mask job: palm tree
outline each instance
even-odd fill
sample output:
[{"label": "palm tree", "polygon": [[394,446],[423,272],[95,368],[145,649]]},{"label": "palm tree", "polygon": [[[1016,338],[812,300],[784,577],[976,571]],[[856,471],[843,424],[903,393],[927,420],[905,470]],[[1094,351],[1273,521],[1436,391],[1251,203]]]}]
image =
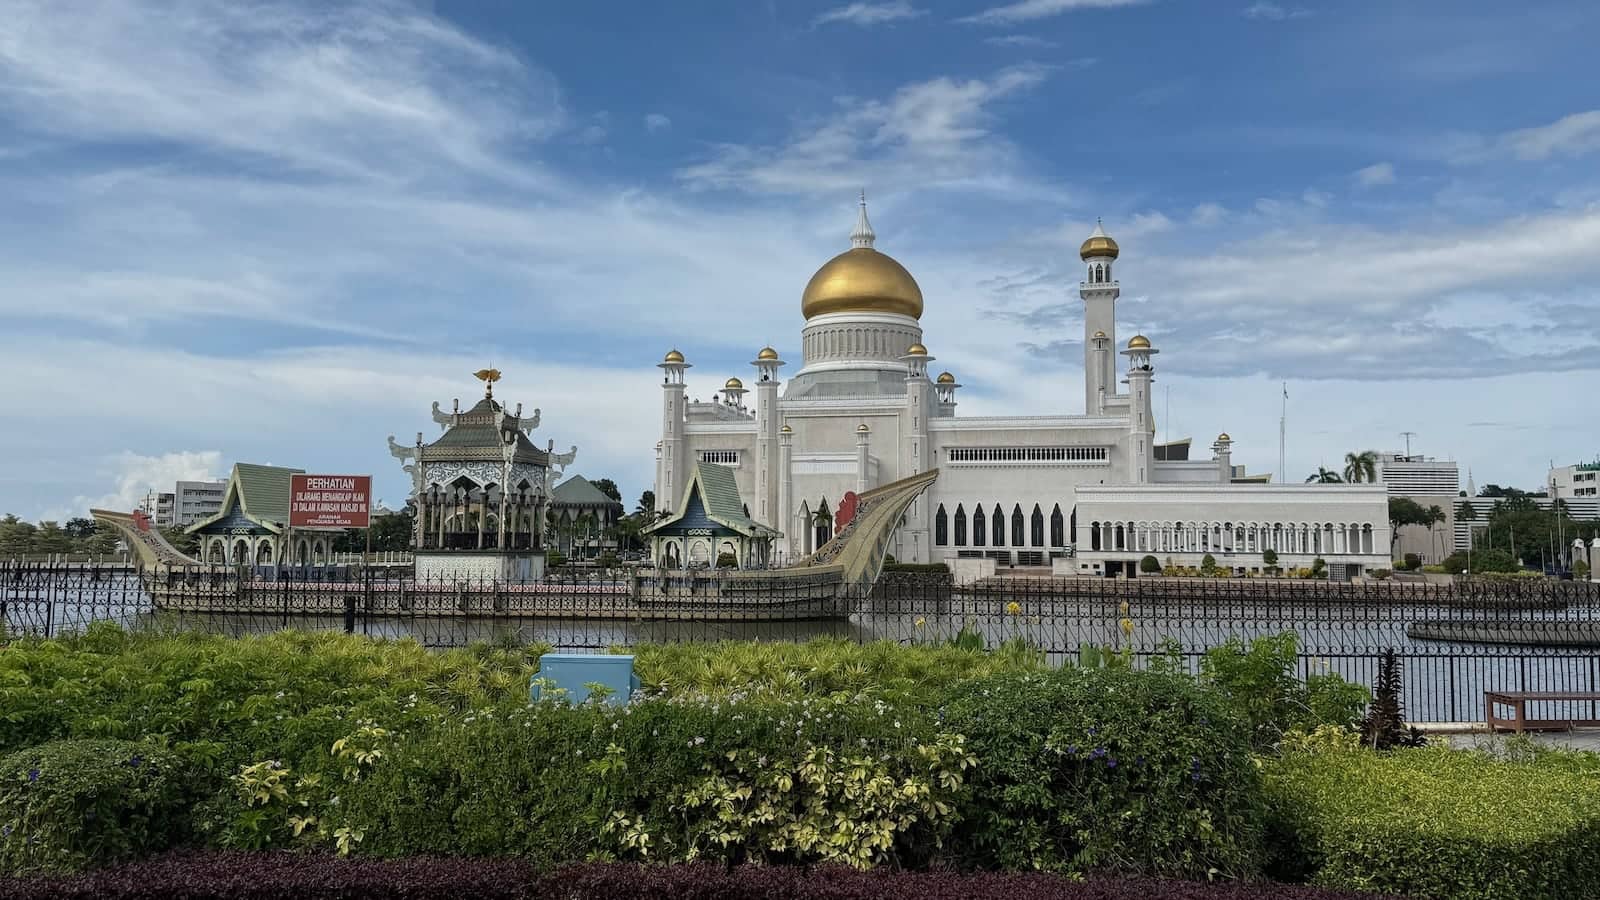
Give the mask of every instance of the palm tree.
[{"label": "palm tree", "polygon": [[1430,505],[1427,510],[1428,527],[1434,542],[1434,546],[1437,551],[1441,542],[1441,537],[1438,532],[1438,526],[1446,522],[1447,516],[1439,505]]},{"label": "palm tree", "polygon": [[1319,483],[1323,484],[1332,483],[1341,483],[1342,479],[1338,473],[1320,466],[1318,471],[1305,479],[1305,483]]},{"label": "palm tree", "polygon": [[1377,455],[1373,450],[1364,451],[1347,453],[1345,457],[1344,477],[1346,481],[1354,483],[1377,481],[1376,471]]}]

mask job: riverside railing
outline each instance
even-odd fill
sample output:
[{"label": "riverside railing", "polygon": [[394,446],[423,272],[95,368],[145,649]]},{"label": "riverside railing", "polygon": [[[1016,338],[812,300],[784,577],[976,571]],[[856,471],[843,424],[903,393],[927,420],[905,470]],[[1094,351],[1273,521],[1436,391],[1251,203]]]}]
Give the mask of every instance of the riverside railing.
[{"label": "riverside railing", "polygon": [[[825,578],[762,579],[756,572],[559,569],[538,585],[475,579],[422,584],[393,570],[330,567],[242,572],[217,569],[138,572],[123,566],[0,564],[0,635],[52,637],[77,633],[99,620],[131,628],[188,630],[239,636],[291,628],[341,631],[383,638],[411,638],[429,646],[542,642],[561,649],[593,650],[647,643],[734,639],[800,641],[816,638],[996,647],[1010,641],[1043,651],[1054,663],[1074,659],[1085,646],[1125,652],[1140,662],[1167,655],[1197,670],[1206,651],[1229,642],[1290,632],[1296,635],[1301,677],[1330,672],[1370,686],[1379,654],[1393,648],[1403,661],[1408,715],[1419,721],[1481,721],[1484,690],[1600,690],[1600,585],[1580,582],[1340,583],[1295,580],[1150,578],[1137,580],[1000,578],[959,586],[944,574],[889,572],[865,595],[843,593]],[[1593,717],[1587,703],[1572,708],[1572,716]]]}]

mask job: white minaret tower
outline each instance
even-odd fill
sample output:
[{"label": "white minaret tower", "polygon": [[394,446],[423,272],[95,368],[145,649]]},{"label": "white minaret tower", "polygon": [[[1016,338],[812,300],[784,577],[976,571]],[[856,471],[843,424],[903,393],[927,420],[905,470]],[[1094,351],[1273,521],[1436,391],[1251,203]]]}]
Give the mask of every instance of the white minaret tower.
[{"label": "white minaret tower", "polygon": [[[1080,246],[1080,256],[1086,267],[1085,278],[1080,284],[1080,298],[1084,301],[1085,411],[1089,416],[1102,412],[1102,397],[1114,396],[1116,391],[1115,361],[1108,349],[1115,346],[1115,301],[1120,295],[1120,288],[1113,275],[1113,265],[1120,252],[1117,243],[1104,232],[1098,219],[1096,229]],[[1099,352],[1095,343],[1103,338],[1106,352]]]},{"label": "white minaret tower", "polygon": [[786,549],[785,560],[792,558],[798,545],[799,535],[792,506],[794,494],[792,471],[792,453],[793,429],[785,423],[779,430],[779,451],[778,472],[779,494],[777,511],[783,534],[780,545]]},{"label": "white minaret tower", "polygon": [[725,397],[725,404],[741,412],[746,411],[744,396],[747,392],[741,379],[731,376],[725,383],[723,393]]},{"label": "white minaret tower", "polygon": [[658,365],[663,371],[663,402],[662,443],[660,475],[656,489],[656,504],[659,511],[673,511],[683,488],[687,470],[684,428],[686,411],[685,394],[685,371],[691,366],[680,351],[672,348]]},{"label": "white minaret tower", "polygon": [[857,426],[856,435],[857,458],[856,463],[856,486],[855,490],[858,495],[868,490],[868,471],[870,452],[870,427],[864,422]]},{"label": "white minaret tower", "polygon": [[[928,363],[934,360],[924,345],[915,342],[901,358],[907,368],[906,380],[907,414],[910,418],[902,432],[904,436],[898,477],[907,477],[926,471],[932,465],[928,421],[935,414],[933,385],[927,374]],[[930,514],[925,496],[919,496],[906,511],[903,525],[897,532],[897,558],[910,562],[923,563],[930,562]]]},{"label": "white minaret tower", "polygon": [[1153,480],[1154,452],[1153,448],[1154,428],[1151,394],[1153,375],[1151,357],[1158,352],[1144,335],[1136,333],[1122,353],[1128,357],[1129,413],[1129,479],[1134,484],[1147,484]]},{"label": "white minaret tower", "polygon": [[780,473],[778,455],[779,432],[781,415],[778,406],[778,370],[784,363],[774,348],[768,346],[761,349],[752,364],[757,369],[756,394],[756,479],[754,516],[757,521],[781,532],[786,530],[779,494]]},{"label": "white minaret tower", "polygon": [[1214,457],[1217,464],[1218,476],[1218,482],[1229,485],[1232,481],[1231,450],[1232,438],[1224,431],[1217,438],[1213,445]]}]

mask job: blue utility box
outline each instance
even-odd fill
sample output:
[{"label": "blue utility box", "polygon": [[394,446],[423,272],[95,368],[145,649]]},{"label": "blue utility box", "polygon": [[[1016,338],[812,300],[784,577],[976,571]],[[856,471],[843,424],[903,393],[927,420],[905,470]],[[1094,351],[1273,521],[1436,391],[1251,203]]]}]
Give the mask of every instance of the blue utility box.
[{"label": "blue utility box", "polygon": [[616,705],[627,705],[634,691],[639,690],[640,682],[633,670],[634,657],[630,655],[614,655],[559,653],[547,653],[540,657],[540,671],[531,684],[530,694],[533,701],[540,700],[542,687],[564,690],[564,698],[575,704],[585,702],[591,695],[590,684],[599,683],[611,689],[607,702]]}]

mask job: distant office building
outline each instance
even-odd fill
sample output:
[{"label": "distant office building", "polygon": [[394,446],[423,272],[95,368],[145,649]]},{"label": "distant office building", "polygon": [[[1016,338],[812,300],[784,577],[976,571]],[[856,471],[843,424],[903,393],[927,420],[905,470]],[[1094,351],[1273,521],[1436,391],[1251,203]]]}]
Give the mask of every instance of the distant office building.
[{"label": "distant office building", "polygon": [[1566,500],[1589,497],[1600,497],[1600,461],[1550,468],[1546,482],[1552,496]]},{"label": "distant office building", "polygon": [[155,495],[154,508],[151,512],[154,523],[157,527],[172,527],[175,523],[175,493],[169,492],[163,492]]},{"label": "distant office building", "polygon": [[[228,483],[225,479],[217,481],[176,481],[174,494],[163,494],[162,497],[171,497],[171,514],[167,524],[185,527],[214,516],[221,511]],[[158,499],[157,523],[161,524],[160,507]]]},{"label": "distant office building", "polygon": [[[1397,559],[1409,553],[1417,554],[1425,563],[1438,563],[1455,550],[1458,545],[1455,526],[1455,506],[1461,490],[1459,468],[1455,461],[1398,453],[1381,453],[1378,462],[1378,479],[1387,486],[1391,497],[1409,498],[1425,508],[1437,505],[1445,515],[1445,521],[1430,528],[1421,526],[1407,526],[1401,529],[1394,550]],[[1460,546],[1464,545],[1464,534]]]}]

